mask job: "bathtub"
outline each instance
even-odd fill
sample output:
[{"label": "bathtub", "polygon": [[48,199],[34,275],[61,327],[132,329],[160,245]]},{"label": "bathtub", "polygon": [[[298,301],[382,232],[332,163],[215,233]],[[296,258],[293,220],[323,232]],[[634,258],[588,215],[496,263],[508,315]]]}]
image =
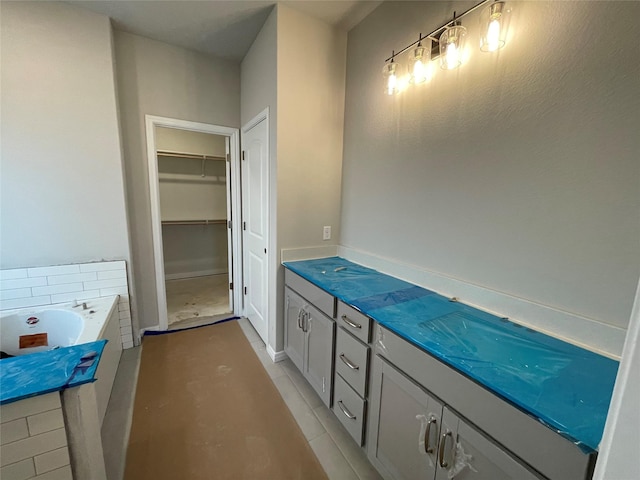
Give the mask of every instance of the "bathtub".
[{"label": "bathtub", "polygon": [[122,348],[120,332],[118,308],[118,296],[107,297],[85,300],[76,306],[72,303],[52,305],[0,312],[0,350],[9,355],[17,356],[104,339],[108,340],[102,355],[96,374],[95,390],[97,407],[100,423],[103,421],[121,354]]}]

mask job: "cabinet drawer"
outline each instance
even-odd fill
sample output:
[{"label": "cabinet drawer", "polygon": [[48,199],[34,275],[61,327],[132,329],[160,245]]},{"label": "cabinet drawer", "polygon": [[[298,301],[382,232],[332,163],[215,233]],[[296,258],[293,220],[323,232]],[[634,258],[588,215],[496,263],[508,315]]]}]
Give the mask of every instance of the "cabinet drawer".
[{"label": "cabinet drawer", "polygon": [[368,375],[369,353],[369,347],[361,343],[349,334],[342,328],[337,329],[335,356],[335,369],[350,386],[363,398],[366,396],[366,388]]},{"label": "cabinet drawer", "polygon": [[337,315],[338,325],[343,326],[348,331],[365,343],[368,343],[370,339],[370,329],[371,321],[368,317],[346,304],[338,300]]},{"label": "cabinet drawer", "polygon": [[365,402],[337,373],[334,380],[334,400],[333,409],[334,413],[360,447],[363,443],[363,433],[365,409]]},{"label": "cabinet drawer", "polygon": [[328,293],[295,273],[285,268],[285,284],[302,296],[310,303],[312,304],[331,318],[335,318],[335,309],[336,299]]}]

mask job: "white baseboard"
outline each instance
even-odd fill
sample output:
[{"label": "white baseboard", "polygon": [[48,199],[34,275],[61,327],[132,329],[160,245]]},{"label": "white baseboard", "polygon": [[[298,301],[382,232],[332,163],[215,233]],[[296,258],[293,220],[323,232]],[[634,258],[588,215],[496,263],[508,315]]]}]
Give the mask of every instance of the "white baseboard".
[{"label": "white baseboard", "polygon": [[288,357],[284,350],[276,352],[270,345],[267,345],[266,349],[268,354],[274,363],[277,363],[284,360],[288,358]]},{"label": "white baseboard", "polygon": [[320,246],[299,248],[281,249],[281,262],[304,260],[337,256],[338,249],[337,245],[324,245]]},{"label": "white baseboard", "polygon": [[227,274],[229,270],[225,269],[216,269],[204,270],[189,272],[185,272],[169,274],[165,274],[165,280],[173,280],[213,275],[223,274]]},{"label": "white baseboard", "polygon": [[626,329],[602,323],[596,320],[549,306],[477,285],[439,273],[392,259],[380,257],[371,253],[344,246],[338,246],[338,255],[346,259],[434,291],[446,297],[458,297],[461,302],[502,317],[507,317],[514,322],[614,359],[619,360],[621,356],[626,334]]}]

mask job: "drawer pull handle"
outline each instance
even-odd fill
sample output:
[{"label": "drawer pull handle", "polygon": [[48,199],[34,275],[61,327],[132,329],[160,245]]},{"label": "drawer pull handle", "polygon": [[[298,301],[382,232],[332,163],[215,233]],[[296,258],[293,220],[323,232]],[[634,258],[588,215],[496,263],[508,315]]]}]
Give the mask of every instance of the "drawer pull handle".
[{"label": "drawer pull handle", "polygon": [[350,319],[346,315],[342,315],[341,317],[343,321],[353,328],[361,329],[362,327],[362,325],[355,322]]},{"label": "drawer pull handle", "polygon": [[348,418],[354,420],[356,419],[356,416],[354,415],[346,408],[341,400],[339,400],[338,403],[338,405],[344,415]]},{"label": "drawer pull handle", "polygon": [[348,367],[353,370],[359,370],[359,366],[350,361],[344,354],[345,353],[341,353],[339,356],[339,357],[342,361]]},{"label": "drawer pull handle", "polygon": [[447,468],[449,467],[449,463],[444,461],[444,455],[447,438],[448,437],[452,437],[452,431],[448,431],[442,435],[440,444],[439,453],[439,463],[442,468]]},{"label": "drawer pull handle", "polygon": [[429,445],[431,436],[431,425],[435,425],[437,421],[436,418],[432,417],[428,421],[425,434],[425,452],[428,453],[434,453],[434,449],[433,447]]}]

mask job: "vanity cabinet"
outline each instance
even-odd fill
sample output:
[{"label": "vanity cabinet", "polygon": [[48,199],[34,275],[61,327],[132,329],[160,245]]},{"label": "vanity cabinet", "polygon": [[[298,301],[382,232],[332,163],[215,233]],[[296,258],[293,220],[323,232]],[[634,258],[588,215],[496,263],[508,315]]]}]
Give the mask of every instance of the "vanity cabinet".
[{"label": "vanity cabinet", "polygon": [[[385,478],[391,480],[448,480],[452,478],[460,480],[498,480],[502,479],[525,480],[538,480],[542,477],[536,475],[514,459],[501,448],[463,420],[439,400],[379,356],[374,361],[372,407],[379,415],[372,417],[369,452],[371,461]],[[469,461],[465,461],[468,454]]]},{"label": "vanity cabinet", "polygon": [[333,378],[333,351],[336,322],[288,286],[285,286],[285,352],[328,407],[331,405]]}]

